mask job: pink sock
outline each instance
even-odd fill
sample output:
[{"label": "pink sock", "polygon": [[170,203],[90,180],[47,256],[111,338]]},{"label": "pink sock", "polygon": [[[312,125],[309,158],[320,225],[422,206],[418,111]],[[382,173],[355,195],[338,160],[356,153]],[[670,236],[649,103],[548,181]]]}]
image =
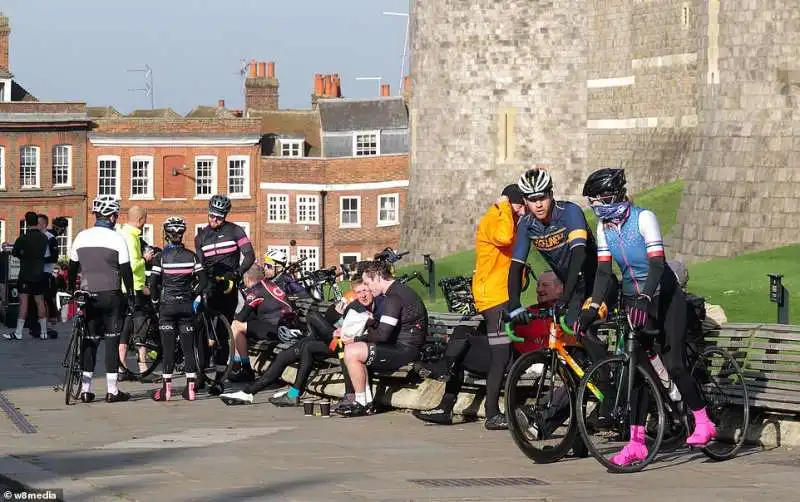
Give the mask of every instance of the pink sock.
[{"label": "pink sock", "polygon": [[701,409],[693,411],[693,414],[696,424],[709,423],[710,420],[707,414],[706,407],[701,408]]}]

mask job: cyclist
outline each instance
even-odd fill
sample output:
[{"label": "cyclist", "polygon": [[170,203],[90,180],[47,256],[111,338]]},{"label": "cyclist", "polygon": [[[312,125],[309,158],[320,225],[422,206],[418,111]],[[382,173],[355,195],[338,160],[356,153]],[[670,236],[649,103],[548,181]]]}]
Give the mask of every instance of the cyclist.
[{"label": "cyclist", "polygon": [[[599,299],[604,298],[603,288],[613,276],[612,259],[618,263],[622,273],[624,303],[629,321],[634,328],[658,329],[661,334],[662,352],[669,375],[675,382],[687,405],[693,412],[696,426],[686,443],[693,446],[704,446],[716,436],[716,429],[707,414],[704,400],[693,377],[685,366],[685,349],[687,325],[687,303],[674,273],[665,262],[665,255],[660,229],[655,215],[652,211],[633,205],[626,193],[626,179],[623,169],[601,169],[591,174],[585,183],[583,191],[599,221],[597,226],[599,267],[592,296],[594,303],[580,315],[576,328],[581,332],[596,319]],[[618,465],[628,465],[646,458],[648,453],[645,444],[645,410],[638,399],[632,399],[630,442],[611,461]]]},{"label": "cyclist", "polygon": [[167,246],[155,259],[148,283],[151,301],[159,310],[159,331],[161,336],[164,361],[163,360],[162,388],[154,391],[151,396],[154,401],[169,401],[172,393],[172,377],[176,344],[176,339],[179,335],[185,363],[186,386],[182,393],[183,398],[190,401],[195,400],[196,386],[195,333],[194,329],[193,300],[198,293],[207,287],[206,275],[198,258],[193,252],[185,248],[182,242],[186,227],[186,222],[183,217],[173,216],[166,219],[163,225],[164,236]]},{"label": "cyclist", "polygon": [[92,211],[96,219],[95,227],[79,232],[75,238],[70,254],[68,283],[70,292],[75,290],[75,280],[80,267],[82,282],[82,288],[93,295],[86,309],[88,332],[82,343],[82,386],[80,400],[85,403],[92,402],[95,396],[93,392],[93,372],[100,340],[104,338],[106,342],[105,352],[107,393],[105,401],[109,403],[127,401],[131,395],[117,388],[119,358],[118,347],[123,313],[121,309],[124,301],[120,285],[124,285],[128,295],[128,310],[133,306],[133,278],[127,246],[124,238],[113,229],[120,212],[120,203],[112,196],[102,196],[93,200]]},{"label": "cyclist", "polygon": [[[195,238],[195,250],[209,279],[211,293],[208,300],[216,311],[220,313],[231,323],[238,304],[239,292],[236,286],[244,274],[255,262],[255,254],[251,243],[245,232],[240,226],[225,220],[232,207],[230,199],[223,195],[213,195],[208,204],[208,226],[203,228]],[[217,364],[215,382],[209,390],[211,395],[220,395],[223,390],[223,377],[229,355],[229,340],[220,340],[215,359]]]},{"label": "cyclist", "polygon": [[44,297],[48,286],[44,279],[45,277],[46,254],[49,248],[48,239],[44,233],[40,231],[37,213],[30,211],[25,213],[26,232],[18,237],[13,246],[12,255],[20,260],[20,268],[18,279],[20,286],[19,300],[20,308],[15,331],[4,334],[4,338],[10,340],[21,340],[28,313],[28,309],[31,303],[35,303],[38,315],[39,335],[41,339],[47,339],[47,312]]},{"label": "cyclist", "polygon": [[273,249],[267,251],[264,256],[264,269],[266,278],[272,281],[288,294],[293,295],[301,295],[305,296],[305,288],[291,274],[285,271],[289,261],[287,256],[282,250]]}]

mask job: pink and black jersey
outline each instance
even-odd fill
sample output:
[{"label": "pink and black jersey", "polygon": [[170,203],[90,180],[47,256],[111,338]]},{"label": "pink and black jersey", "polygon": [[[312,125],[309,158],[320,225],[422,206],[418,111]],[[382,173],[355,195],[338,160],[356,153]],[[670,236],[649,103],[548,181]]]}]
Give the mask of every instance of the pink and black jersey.
[{"label": "pink and black jersey", "polygon": [[[235,223],[226,222],[216,229],[207,226],[200,231],[195,239],[195,250],[210,279],[216,276],[223,276],[232,272],[238,272],[241,276],[251,267],[255,260],[255,254],[251,242],[243,229]],[[240,252],[243,258],[240,264]]]},{"label": "pink and black jersey", "polygon": [[199,277],[204,273],[201,263],[194,253],[181,245],[168,245],[154,260],[148,284],[151,292],[151,298],[154,302],[159,301],[162,305],[183,304],[191,303],[198,292],[201,284],[206,282]]}]

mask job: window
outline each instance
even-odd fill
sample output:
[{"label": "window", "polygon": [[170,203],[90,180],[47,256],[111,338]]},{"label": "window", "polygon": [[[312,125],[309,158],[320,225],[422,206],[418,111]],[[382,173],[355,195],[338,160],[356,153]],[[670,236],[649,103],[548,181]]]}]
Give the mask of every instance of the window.
[{"label": "window", "polygon": [[5,232],[5,222],[4,220],[0,220],[0,245],[4,243],[5,243],[6,239]]},{"label": "window", "polygon": [[352,197],[340,197],[340,227],[360,227],[360,196],[354,196]]},{"label": "window", "polygon": [[145,242],[151,246],[153,246],[154,244],[153,224],[145,224],[142,230],[142,238]]},{"label": "window", "polygon": [[24,146],[20,148],[20,180],[21,188],[39,188],[40,181],[39,164],[39,148],[34,146]]},{"label": "window", "polygon": [[378,211],[377,226],[383,226],[395,225],[399,224],[399,194],[389,194],[387,195],[380,195],[378,198]]},{"label": "window", "polygon": [[267,221],[271,223],[289,223],[288,195],[278,194],[268,194],[268,208]]},{"label": "window", "polygon": [[202,199],[209,199],[212,195],[216,194],[216,157],[196,157],[195,162],[196,194],[195,198]]},{"label": "window", "polygon": [[231,198],[249,198],[250,194],[249,189],[249,157],[245,156],[228,157],[228,193]]},{"label": "window", "polygon": [[119,156],[100,156],[98,159],[98,196],[109,195],[119,198],[120,196],[119,184],[120,172],[119,170],[120,160]]},{"label": "window", "polygon": [[26,233],[28,228],[26,223],[24,219],[20,219],[22,220],[19,220],[19,234],[20,236],[25,234]]},{"label": "window", "polygon": [[374,131],[370,132],[360,132],[354,133],[353,146],[353,156],[363,156],[380,155],[380,145],[379,141],[380,135],[379,131]]},{"label": "window", "polygon": [[131,200],[153,199],[153,158],[145,156],[135,156],[131,158]]},{"label": "window", "polygon": [[280,144],[280,151],[282,157],[304,157],[304,140],[285,140],[281,139],[283,140],[279,140]]},{"label": "window", "polygon": [[71,173],[72,147],[68,145],[58,145],[53,148],[52,157],[53,166],[52,175],[52,183],[54,187],[67,187],[71,186]]},{"label": "window", "polygon": [[67,218],[68,225],[63,235],[56,236],[58,247],[58,253],[60,259],[68,256],[71,247],[73,226],[72,225],[72,218]]},{"label": "window", "polygon": [[246,235],[249,237],[251,237],[250,231],[250,227],[249,222],[233,222],[236,224],[240,226],[244,230]]},{"label": "window", "polygon": [[0,146],[0,189],[5,189],[5,168],[6,164],[5,159],[5,148]]},{"label": "window", "polygon": [[301,265],[305,272],[311,272],[319,269],[319,260],[318,247],[310,247],[298,246],[298,259],[307,258]]},{"label": "window", "polygon": [[353,265],[361,261],[361,253],[340,253],[339,258],[340,264],[344,266],[348,266]]},{"label": "window", "polygon": [[297,195],[297,224],[319,224],[318,215],[318,197],[315,195]]}]

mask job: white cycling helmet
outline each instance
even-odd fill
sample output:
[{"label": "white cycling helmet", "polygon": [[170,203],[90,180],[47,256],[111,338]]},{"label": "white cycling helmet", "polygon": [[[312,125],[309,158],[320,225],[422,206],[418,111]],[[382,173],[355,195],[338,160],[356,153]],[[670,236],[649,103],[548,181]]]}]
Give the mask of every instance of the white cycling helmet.
[{"label": "white cycling helmet", "polygon": [[180,216],[171,216],[166,219],[163,225],[164,232],[177,233],[184,233],[186,230],[186,222],[184,218]]},{"label": "white cycling helmet", "polygon": [[105,217],[120,213],[121,207],[120,203],[114,196],[99,196],[92,201],[92,213],[98,214]]},{"label": "white cycling helmet", "polygon": [[278,326],[278,337],[280,341],[285,343],[293,341],[298,339],[303,336],[301,330],[288,328],[285,326]]},{"label": "white cycling helmet", "polygon": [[545,170],[537,168],[533,168],[528,170],[520,176],[517,185],[525,197],[539,197],[552,192],[553,186],[551,175]]},{"label": "white cycling helmet", "polygon": [[284,265],[288,262],[288,258],[284,252],[280,250],[276,249],[271,249],[265,253],[264,258],[264,262],[267,263],[272,262],[280,265]]}]

